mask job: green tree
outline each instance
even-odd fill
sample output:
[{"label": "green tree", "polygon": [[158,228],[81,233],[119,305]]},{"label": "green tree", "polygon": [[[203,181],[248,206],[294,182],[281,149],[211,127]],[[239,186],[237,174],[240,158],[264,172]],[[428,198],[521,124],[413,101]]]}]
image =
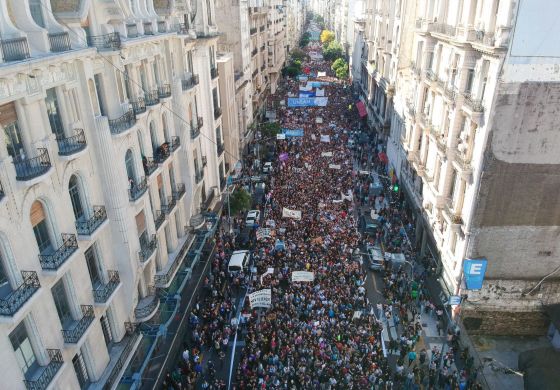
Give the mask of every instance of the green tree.
[{"label": "green tree", "polygon": [[324,30],[321,32],[320,39],[321,43],[326,44],[330,43],[330,42],[334,41],[335,37],[335,33],[329,30]]},{"label": "green tree", "polygon": [[336,72],[336,70],[340,67],[342,67],[347,65],[345,60],[343,58],[339,58],[335,60],[331,66],[331,69]]},{"label": "green tree", "polygon": [[281,131],[281,127],[279,123],[275,122],[269,122],[265,123],[260,124],[260,130],[263,137],[266,138],[273,137],[277,135]]},{"label": "green tree", "polygon": [[331,68],[335,73],[336,77],[340,79],[343,79],[348,77],[348,63],[342,58],[337,58],[333,63],[331,67]]},{"label": "green tree", "polygon": [[342,47],[339,42],[333,41],[326,45],[325,45],[323,49],[323,53],[324,59],[329,61],[333,61],[344,56],[344,52]]},{"label": "green tree", "polygon": [[299,43],[300,47],[303,48],[307,46],[310,41],[311,35],[309,32],[305,32],[302,36]]},{"label": "green tree", "polygon": [[235,215],[241,212],[248,210],[251,206],[252,200],[250,194],[246,190],[242,188],[238,188],[229,196],[230,208],[231,214]]},{"label": "green tree", "polygon": [[292,60],[296,60],[301,61],[305,60],[307,58],[307,54],[302,50],[298,48],[296,48],[291,52],[291,56]]}]

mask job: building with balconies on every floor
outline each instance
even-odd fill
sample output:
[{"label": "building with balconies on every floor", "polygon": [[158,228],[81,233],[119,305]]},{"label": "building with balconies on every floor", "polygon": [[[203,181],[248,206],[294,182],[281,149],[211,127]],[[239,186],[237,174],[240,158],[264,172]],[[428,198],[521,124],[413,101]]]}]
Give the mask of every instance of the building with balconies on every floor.
[{"label": "building with balconies on every floor", "polygon": [[[464,298],[460,306],[446,306],[451,317],[455,316],[470,334],[544,334],[547,323],[542,306],[560,301],[559,262],[560,206],[556,194],[560,188],[560,142],[556,129],[556,97],[560,91],[556,70],[560,65],[558,47],[553,41],[556,31],[557,5],[551,1],[474,1],[441,1],[436,9],[430,1],[421,1],[403,17],[397,84],[391,115],[391,126],[387,147],[391,172],[398,177],[416,221],[416,243],[422,256],[429,259],[441,285],[443,304],[451,294]],[[464,259],[483,258],[489,261],[481,290],[467,290],[463,269]]]},{"label": "building with balconies on every floor", "polygon": [[[138,0],[123,2],[65,0],[8,0],[0,2],[1,61],[0,68],[0,122],[5,136],[0,148],[0,354],[3,367],[2,389],[113,388],[119,383],[123,386],[138,386],[145,365],[150,360],[160,336],[154,329],[166,328],[178,309],[177,298],[188,283],[198,256],[187,256],[191,243],[201,244],[196,229],[202,226],[201,212],[214,207],[219,197],[225,168],[218,64],[216,56],[217,37],[213,1],[182,1]],[[162,373],[153,370],[154,387]]]}]

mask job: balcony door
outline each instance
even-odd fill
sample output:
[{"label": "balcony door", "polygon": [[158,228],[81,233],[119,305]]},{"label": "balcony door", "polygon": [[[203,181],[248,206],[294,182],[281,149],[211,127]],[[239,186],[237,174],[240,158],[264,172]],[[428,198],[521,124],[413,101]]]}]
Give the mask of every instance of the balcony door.
[{"label": "balcony door", "polygon": [[83,205],[81,199],[79,183],[77,178],[74,174],[70,179],[69,184],[69,193],[75,218],[78,221],[85,220],[85,215]]},{"label": "balcony door", "polygon": [[25,155],[22,135],[19,127],[17,114],[14,102],[0,106],[0,123],[4,128],[4,133],[8,154],[15,159],[22,159]]},{"label": "balcony door", "polygon": [[51,88],[46,90],[46,97],[45,102],[51,130],[55,135],[57,139],[61,139],[65,138],[64,130],[61,117],[60,112],[57,95],[55,88]]},{"label": "balcony door", "polygon": [[102,272],[100,268],[100,264],[97,257],[97,251],[94,243],[91,247],[86,250],[84,254],[88,271],[93,288],[95,289],[102,285],[103,281],[101,276]]},{"label": "balcony door", "polygon": [[25,378],[30,379],[39,367],[34,350],[25,325],[25,321],[23,321],[10,333],[9,338],[19,366]]},{"label": "balcony door", "polygon": [[63,328],[66,328],[74,321],[71,312],[70,306],[65,288],[63,279],[61,279],[51,288],[51,292],[59,318]]}]

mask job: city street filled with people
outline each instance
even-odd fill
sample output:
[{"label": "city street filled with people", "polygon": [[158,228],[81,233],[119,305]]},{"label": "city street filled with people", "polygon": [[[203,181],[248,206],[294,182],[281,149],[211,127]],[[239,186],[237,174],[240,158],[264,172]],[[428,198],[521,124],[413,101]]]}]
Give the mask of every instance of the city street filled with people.
[{"label": "city street filled with people", "polygon": [[[312,42],[305,49],[309,57],[304,63],[305,75],[296,79],[285,78],[273,99],[279,103],[275,112],[285,135],[266,141],[272,167],[265,175],[262,171],[266,155],[257,164],[255,154],[244,159],[243,175],[249,177],[262,176],[265,191],[254,207],[259,213],[249,227],[245,215],[222,216],[222,224],[216,235],[217,250],[197,303],[189,316],[189,328],[176,367],[167,374],[164,389],[478,389],[476,370],[466,350],[461,350],[458,332],[453,328],[444,308],[434,303],[425,284],[430,268],[414,255],[414,222],[405,211],[405,199],[392,172],[388,171],[383,137],[365,126],[358,114],[350,83],[333,77],[329,62],[320,58],[321,45]],[[239,231],[251,227],[250,260],[235,270],[229,266],[233,251],[248,248],[240,244]],[[310,90],[328,100],[325,106],[290,107],[289,98]],[[380,253],[378,264],[374,261],[375,253]],[[251,300],[257,292],[262,300]]]}]

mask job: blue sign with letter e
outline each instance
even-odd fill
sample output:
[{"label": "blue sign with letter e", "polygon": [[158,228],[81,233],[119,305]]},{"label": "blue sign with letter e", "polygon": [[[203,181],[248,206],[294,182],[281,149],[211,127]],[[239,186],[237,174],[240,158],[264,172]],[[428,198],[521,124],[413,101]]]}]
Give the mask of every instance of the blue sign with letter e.
[{"label": "blue sign with letter e", "polygon": [[479,259],[465,259],[463,266],[463,271],[467,290],[481,290],[487,266],[487,259],[483,258]]}]

